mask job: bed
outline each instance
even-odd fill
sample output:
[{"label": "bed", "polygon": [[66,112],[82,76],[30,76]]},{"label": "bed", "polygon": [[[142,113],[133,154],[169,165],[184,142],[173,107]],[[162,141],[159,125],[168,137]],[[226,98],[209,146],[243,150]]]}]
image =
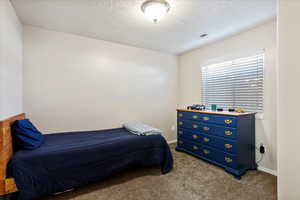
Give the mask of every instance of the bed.
[{"label": "bed", "polygon": [[[173,159],[168,145],[162,135],[140,136],[135,135],[122,128],[105,130],[62,133],[45,135],[45,142],[40,148],[30,151],[18,151],[13,156],[10,149],[10,155],[6,161],[7,169],[3,164],[1,170],[5,167],[6,172],[3,179],[7,183],[11,182],[10,191],[6,192],[13,192],[18,190],[18,200],[33,200],[45,195],[55,193],[61,192],[90,183],[102,180],[107,177],[130,168],[159,167],[163,174],[167,173],[173,168]],[[4,190],[8,190],[5,184],[4,185]],[[8,136],[9,140],[11,140],[11,136]]]}]

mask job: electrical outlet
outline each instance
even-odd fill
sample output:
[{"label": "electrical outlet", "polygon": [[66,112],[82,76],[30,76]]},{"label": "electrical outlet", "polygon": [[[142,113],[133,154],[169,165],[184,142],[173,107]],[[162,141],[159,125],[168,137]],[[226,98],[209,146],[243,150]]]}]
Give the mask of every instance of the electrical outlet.
[{"label": "electrical outlet", "polygon": [[171,128],[172,131],[175,131],[176,129],[175,125],[172,125]]}]

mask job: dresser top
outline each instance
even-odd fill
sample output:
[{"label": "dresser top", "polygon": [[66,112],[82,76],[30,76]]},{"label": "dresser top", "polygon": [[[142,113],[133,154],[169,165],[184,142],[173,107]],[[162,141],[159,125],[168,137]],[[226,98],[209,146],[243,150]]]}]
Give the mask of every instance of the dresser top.
[{"label": "dresser top", "polygon": [[235,112],[221,111],[204,111],[198,110],[182,109],[177,109],[177,111],[190,112],[198,113],[209,114],[225,115],[228,116],[238,116],[251,115],[256,114],[255,112],[251,112],[239,113]]}]

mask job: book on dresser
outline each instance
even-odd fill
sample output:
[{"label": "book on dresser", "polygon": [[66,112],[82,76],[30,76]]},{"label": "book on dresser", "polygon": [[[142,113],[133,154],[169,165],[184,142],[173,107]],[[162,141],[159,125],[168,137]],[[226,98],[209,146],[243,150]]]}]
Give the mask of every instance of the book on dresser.
[{"label": "book on dresser", "polygon": [[221,167],[238,179],[248,170],[253,169],[257,169],[257,166],[255,156],[255,113],[216,112],[181,109],[177,109],[177,117],[178,137],[176,150],[188,153],[196,157],[217,165]]}]

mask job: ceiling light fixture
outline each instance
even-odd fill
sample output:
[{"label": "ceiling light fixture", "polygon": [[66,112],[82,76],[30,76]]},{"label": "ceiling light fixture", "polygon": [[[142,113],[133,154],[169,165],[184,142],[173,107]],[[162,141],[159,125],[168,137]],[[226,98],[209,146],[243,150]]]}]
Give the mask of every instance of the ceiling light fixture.
[{"label": "ceiling light fixture", "polygon": [[167,1],[163,0],[148,0],[142,4],[141,9],[146,16],[152,21],[155,23],[156,23],[160,20],[168,13],[170,9],[170,5]]}]

